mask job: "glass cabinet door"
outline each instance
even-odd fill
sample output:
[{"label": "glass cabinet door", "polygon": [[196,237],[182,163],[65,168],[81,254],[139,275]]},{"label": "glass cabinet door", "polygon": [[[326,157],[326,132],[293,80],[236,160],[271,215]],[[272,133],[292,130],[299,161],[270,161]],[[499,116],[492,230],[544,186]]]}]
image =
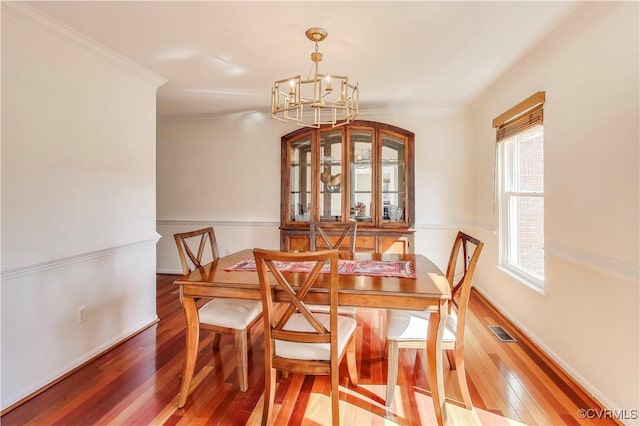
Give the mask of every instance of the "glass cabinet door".
[{"label": "glass cabinet door", "polygon": [[[309,250],[310,223],[318,221],[332,228],[331,224],[358,223],[358,237],[356,241],[356,251],[383,253],[388,252],[413,253],[415,212],[414,145],[415,135],[410,131],[388,124],[364,120],[357,120],[340,127],[300,128],[282,136],[280,148],[281,183],[280,188],[280,246],[282,250]],[[329,233],[335,237],[336,229]]]},{"label": "glass cabinet door", "polygon": [[311,192],[311,180],[312,176],[311,165],[311,136],[309,135],[292,142],[288,146],[289,154],[289,211],[288,220],[292,222],[310,222]]},{"label": "glass cabinet door", "polygon": [[381,183],[382,207],[382,219],[383,223],[392,223],[405,222],[406,203],[405,160],[405,139],[391,133],[381,132],[380,136],[381,142],[381,171],[380,175]]},{"label": "glass cabinet door", "polygon": [[343,178],[344,174],[342,169],[343,159],[342,139],[343,133],[341,129],[326,131],[320,133],[319,150],[319,178],[320,176],[318,211],[320,221],[342,221],[343,183]]},{"label": "glass cabinet door", "polygon": [[373,204],[374,173],[373,172],[373,129],[350,129],[349,134],[350,174],[350,189],[349,193],[350,213],[350,219],[360,222],[371,223],[373,214],[372,210]]}]

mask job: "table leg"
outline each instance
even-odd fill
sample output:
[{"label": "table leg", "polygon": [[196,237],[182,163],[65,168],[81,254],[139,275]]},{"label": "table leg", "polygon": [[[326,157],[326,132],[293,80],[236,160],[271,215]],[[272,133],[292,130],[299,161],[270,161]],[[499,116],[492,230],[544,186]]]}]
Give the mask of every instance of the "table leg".
[{"label": "table leg", "polygon": [[182,408],[185,404],[190,391],[190,387],[194,372],[197,355],[199,336],[199,319],[196,304],[194,299],[189,297],[184,297],[182,303],[186,319],[187,330],[186,331],[186,355],[178,404],[178,408]]},{"label": "table leg", "polygon": [[448,300],[440,301],[439,312],[431,312],[427,337],[427,346],[428,372],[429,381],[437,422],[441,426],[445,424],[447,420],[447,415],[445,403],[444,380],[442,348],[442,340],[448,313]]}]

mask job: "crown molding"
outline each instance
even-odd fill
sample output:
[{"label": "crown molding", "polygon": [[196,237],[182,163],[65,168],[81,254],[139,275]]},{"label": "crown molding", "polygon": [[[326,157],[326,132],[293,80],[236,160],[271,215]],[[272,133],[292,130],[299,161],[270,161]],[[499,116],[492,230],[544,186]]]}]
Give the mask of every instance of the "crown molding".
[{"label": "crown molding", "polygon": [[55,19],[36,8],[23,2],[18,1],[2,2],[2,16],[10,16],[25,23],[30,24],[64,37],[96,53],[100,56],[128,69],[145,78],[154,84],[157,88],[165,84],[168,80],[94,40],[65,24]]}]

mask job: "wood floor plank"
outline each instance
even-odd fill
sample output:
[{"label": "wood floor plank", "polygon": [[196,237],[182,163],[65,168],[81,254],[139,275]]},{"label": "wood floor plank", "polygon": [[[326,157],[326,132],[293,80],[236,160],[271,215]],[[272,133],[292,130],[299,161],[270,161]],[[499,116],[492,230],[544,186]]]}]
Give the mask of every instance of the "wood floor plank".
[{"label": "wood floor plank", "polygon": [[[1,416],[2,425],[67,426],[110,425],[258,425],[261,421],[264,386],[263,343],[262,322],[249,331],[249,390],[243,394],[238,388],[233,338],[223,335],[219,349],[212,349],[213,334],[203,330],[200,335],[199,350],[191,393],[184,408],[178,410],[177,403],[185,345],[185,321],[173,275],[157,275],[157,309],[160,321],[79,369],[54,385]],[[538,348],[473,290],[470,305],[465,344],[468,383],[474,410],[470,411],[461,406],[456,374],[445,364],[445,387],[449,416],[454,424],[509,425],[615,425],[613,419],[583,420],[578,417],[578,408],[601,408]],[[350,384],[345,364],[341,365],[340,407],[342,423],[346,425],[410,425],[433,424],[435,419],[427,377],[425,351],[401,349],[398,381],[393,405],[384,407],[387,367],[384,349],[386,318],[383,310],[360,309],[356,317],[358,325],[356,338],[359,384]],[[324,425],[330,421],[329,378],[293,374],[278,383],[273,414],[277,424],[304,425]],[[500,343],[488,329],[488,325],[501,325],[517,339],[517,343]]]}]

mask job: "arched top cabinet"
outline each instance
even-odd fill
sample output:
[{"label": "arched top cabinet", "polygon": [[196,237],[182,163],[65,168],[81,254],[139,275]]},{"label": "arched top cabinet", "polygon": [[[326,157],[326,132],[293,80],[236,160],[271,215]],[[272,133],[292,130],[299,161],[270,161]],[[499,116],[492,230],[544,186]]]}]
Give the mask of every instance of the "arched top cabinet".
[{"label": "arched top cabinet", "polygon": [[314,129],[302,128],[281,137],[281,250],[307,250],[310,223],[314,221],[330,223],[358,221],[357,251],[390,252],[413,252],[414,200],[414,133],[391,125],[369,121],[356,120],[345,126]]}]

